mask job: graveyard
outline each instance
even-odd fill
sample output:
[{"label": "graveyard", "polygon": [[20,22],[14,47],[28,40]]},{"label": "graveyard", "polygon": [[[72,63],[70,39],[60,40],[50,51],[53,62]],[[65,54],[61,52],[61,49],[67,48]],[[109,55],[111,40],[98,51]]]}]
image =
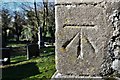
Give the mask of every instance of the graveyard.
[{"label": "graveyard", "polygon": [[41,53],[39,57],[30,59],[30,60],[27,59],[27,55],[25,53],[21,53],[19,52],[15,54],[16,53],[12,54],[11,53],[10,60],[10,64],[4,65],[5,66],[0,66],[0,69],[2,69],[2,80],[17,80],[15,79],[20,80],[43,80],[50,79],[55,72],[56,71],[55,66],[55,54],[54,49],[56,48],[52,47],[48,48],[50,47],[46,48],[43,48],[41,51]]},{"label": "graveyard", "polygon": [[[49,0],[45,0],[41,3],[37,3],[36,0],[31,3],[21,3],[22,7],[19,3],[12,3],[21,6],[21,7],[12,13],[7,10],[4,4],[2,11],[2,18],[3,22],[2,27],[2,46],[0,49],[2,52],[0,56],[0,68],[2,71],[2,79],[5,80],[11,79],[14,80],[45,80],[49,79],[54,80],[93,80],[120,80],[120,0],[56,0],[52,3],[49,3]],[[15,14],[10,17],[13,13]],[[22,11],[23,9],[23,13],[21,13]],[[32,3],[32,8],[31,6]]]},{"label": "graveyard", "polygon": [[29,0],[31,1],[18,1],[14,0],[14,1],[6,0],[1,3],[0,1],[0,31],[0,42],[1,40],[0,47],[0,80],[43,80],[50,79],[54,74],[56,70],[55,67],[55,33],[55,21],[54,2],[52,1],[47,1],[43,0],[38,1],[34,0],[35,1]]}]

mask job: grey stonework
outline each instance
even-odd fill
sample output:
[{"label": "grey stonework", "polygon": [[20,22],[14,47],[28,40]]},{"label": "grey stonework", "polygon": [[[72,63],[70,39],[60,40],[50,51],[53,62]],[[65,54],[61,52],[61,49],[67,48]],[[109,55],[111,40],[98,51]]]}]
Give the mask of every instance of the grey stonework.
[{"label": "grey stonework", "polygon": [[[56,65],[57,73],[64,75],[68,75],[87,76],[103,76],[105,75],[100,75],[105,73],[106,74],[105,76],[108,76],[112,74],[107,73],[103,72],[108,70],[105,69],[110,67],[108,66],[104,68],[103,69],[103,65],[106,63],[112,67],[110,68],[114,68],[113,72],[115,70],[117,69],[113,67],[114,63],[115,65],[119,63],[120,63],[118,60],[112,60],[112,61],[105,57],[108,57],[108,55],[112,56],[109,49],[111,43],[112,46],[111,39],[112,36],[115,31],[113,28],[116,26],[114,24],[113,26],[113,21],[110,16],[114,14],[112,13],[116,10],[119,10],[120,6],[120,0],[112,0],[114,1],[106,0],[60,0],[56,0],[55,12],[56,18]],[[119,54],[119,50],[118,52],[116,52],[117,53]],[[120,67],[119,65],[116,67]],[[112,52],[113,53],[116,51]],[[109,62],[110,60],[110,64]]]},{"label": "grey stonework", "polygon": [[102,70],[101,75],[107,75],[115,73],[117,76],[118,74],[120,78],[120,10],[118,9],[116,10],[114,10],[112,15],[110,16],[113,26],[113,30],[114,30],[110,40],[109,39],[108,48],[108,54],[109,55],[105,56],[104,60],[105,59],[103,64],[102,65]]}]

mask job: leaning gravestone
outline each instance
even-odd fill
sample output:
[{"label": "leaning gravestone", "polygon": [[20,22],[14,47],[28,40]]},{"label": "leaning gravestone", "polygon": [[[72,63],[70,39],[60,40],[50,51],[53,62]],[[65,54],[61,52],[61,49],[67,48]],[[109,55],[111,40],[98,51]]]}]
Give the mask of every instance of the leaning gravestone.
[{"label": "leaning gravestone", "polygon": [[55,14],[56,16],[56,67],[57,71],[53,77],[54,78],[91,78],[93,79],[98,78],[102,79],[102,77],[108,77],[119,78],[120,76],[120,0],[56,0],[55,4],[56,4],[55,8],[56,12]]}]

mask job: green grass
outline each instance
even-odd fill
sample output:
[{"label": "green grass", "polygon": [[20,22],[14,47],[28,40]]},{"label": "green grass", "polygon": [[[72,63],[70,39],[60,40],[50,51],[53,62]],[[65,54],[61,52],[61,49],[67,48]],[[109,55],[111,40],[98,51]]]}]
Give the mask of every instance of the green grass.
[{"label": "green grass", "polygon": [[54,53],[49,52],[52,51],[54,51],[54,48],[46,48],[48,49],[44,49],[42,50],[47,52],[40,55],[42,56],[35,58],[34,58],[30,60],[26,60],[26,56],[17,56],[13,58],[11,58],[11,60],[12,64],[1,67],[3,71],[2,72],[2,76],[3,76],[2,80],[41,80],[50,79],[55,72],[56,71],[55,68],[55,60],[54,56],[55,57]]},{"label": "green grass", "polygon": [[27,60],[26,56],[18,56],[11,58],[11,63],[15,63],[23,61],[26,61]]},{"label": "green grass", "polygon": [[26,46],[26,44],[21,44],[11,43],[10,45],[10,43],[6,46],[9,47],[17,47]]}]

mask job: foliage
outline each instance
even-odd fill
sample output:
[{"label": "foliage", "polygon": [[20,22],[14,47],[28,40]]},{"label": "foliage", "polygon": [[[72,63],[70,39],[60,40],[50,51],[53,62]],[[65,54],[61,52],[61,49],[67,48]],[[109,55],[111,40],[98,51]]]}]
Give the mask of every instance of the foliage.
[{"label": "foliage", "polygon": [[13,26],[15,29],[16,41],[20,41],[19,40],[23,26],[24,19],[19,12],[15,11],[14,13],[15,13]]},{"label": "foliage", "polygon": [[32,41],[32,35],[33,37],[32,30],[32,29],[30,25],[26,25],[26,27],[24,24],[24,28],[22,30],[21,35],[22,33],[21,38],[26,40],[29,41],[29,40]]},{"label": "foliage", "polygon": [[10,27],[8,26],[10,26],[11,18],[11,17],[8,10],[3,8],[2,11],[1,15],[2,21],[2,35],[3,39],[2,37],[3,40],[1,41],[4,41],[2,44],[3,47],[5,47],[7,42],[8,31]]},{"label": "foliage", "polygon": [[[34,3],[34,7],[32,8],[28,5],[24,4],[22,7],[23,10],[24,8],[26,19],[27,24],[23,26],[26,26],[24,27],[23,27],[21,38],[25,40],[31,41],[31,43],[33,42],[37,42],[38,40],[43,42],[46,41],[54,42],[55,34],[54,36],[55,30],[55,18],[54,7],[54,3],[48,3],[47,10],[49,11],[44,12],[44,8],[41,4],[40,6],[41,3]],[[41,35],[38,35],[38,31],[39,33]],[[41,29],[41,31],[38,30]],[[39,28],[40,27],[42,28]]]},{"label": "foliage", "polygon": [[[11,11],[6,9],[1,9],[4,10],[1,14],[2,16],[3,17],[7,16],[5,17],[7,18],[2,18],[4,22],[2,22],[3,24],[2,23],[3,29],[3,34],[4,38],[8,40],[9,41],[15,41],[19,42],[24,40],[31,41],[29,42],[34,43],[38,42],[38,38],[40,43],[41,40],[42,42],[47,41],[51,41],[53,42],[55,35],[54,37],[55,29],[55,18],[54,7],[54,3],[47,3],[46,2],[47,6],[42,4],[44,3],[41,2],[40,4],[39,2],[29,3],[31,4],[25,2],[21,3],[23,5],[19,5],[19,10],[16,9]],[[39,32],[39,26],[40,28],[41,26],[40,30],[41,29]],[[17,2],[13,4],[18,4]],[[38,31],[39,33],[41,35],[38,35]],[[46,40],[46,39],[50,39],[51,40]],[[4,40],[2,41],[7,41],[5,40]],[[33,6],[30,5],[35,5]],[[6,6],[5,8],[7,8]]]},{"label": "foliage", "polygon": [[20,44],[10,43],[6,46],[9,47],[22,47],[27,45],[25,44]]},{"label": "foliage", "polygon": [[11,17],[8,10],[3,8],[2,11],[1,18],[2,16],[2,28],[4,35],[7,29],[8,29],[11,21]]}]

